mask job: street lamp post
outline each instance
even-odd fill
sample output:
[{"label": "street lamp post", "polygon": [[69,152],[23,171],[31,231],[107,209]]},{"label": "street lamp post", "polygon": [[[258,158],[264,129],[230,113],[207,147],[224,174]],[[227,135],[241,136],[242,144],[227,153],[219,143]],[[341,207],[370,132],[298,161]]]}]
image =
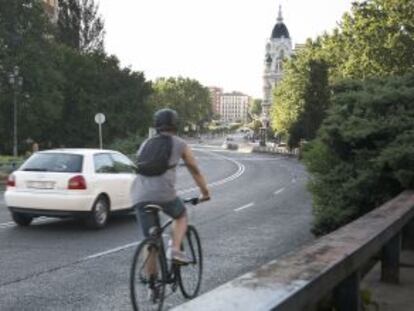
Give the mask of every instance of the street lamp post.
[{"label": "street lamp post", "polygon": [[9,82],[11,85],[13,89],[13,156],[16,157],[18,156],[18,128],[17,124],[18,120],[17,115],[17,94],[18,88],[21,88],[23,84],[23,79],[19,74],[19,67],[15,65],[13,73],[12,72],[9,76]]}]

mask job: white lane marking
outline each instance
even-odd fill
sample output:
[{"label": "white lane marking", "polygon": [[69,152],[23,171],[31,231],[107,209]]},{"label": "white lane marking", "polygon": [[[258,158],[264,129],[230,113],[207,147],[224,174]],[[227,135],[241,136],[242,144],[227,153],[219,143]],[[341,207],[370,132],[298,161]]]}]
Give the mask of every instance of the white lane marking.
[{"label": "white lane marking", "polygon": [[[237,165],[238,169],[235,173],[221,180],[216,181],[208,184],[210,188],[218,186],[234,180],[240,177],[245,171],[245,166],[239,162],[231,158],[221,155],[217,155],[213,153],[198,149],[194,148],[192,149],[195,150],[202,152],[209,153],[219,158],[225,159]],[[184,194],[196,191],[198,190],[198,187],[193,187],[191,188],[185,189],[177,191],[177,194],[181,195]]]},{"label": "white lane marking", "polygon": [[235,212],[243,210],[248,208],[254,206],[255,203],[253,202],[250,203],[245,205],[238,208],[234,209]]},{"label": "white lane marking", "polygon": [[277,190],[273,193],[276,195],[284,191],[285,189],[286,188],[282,188]]},{"label": "white lane marking", "polygon": [[[209,149],[209,151],[211,151],[223,153],[228,153],[232,152],[231,150],[223,149]],[[196,150],[201,151],[206,151],[202,149],[204,148],[199,148]],[[192,149],[194,150],[197,149],[193,147]],[[215,147],[218,148],[220,147]]]},{"label": "white lane marking", "polygon": [[239,161],[280,161],[283,159],[279,158],[260,158],[250,157],[248,158],[238,158]]},{"label": "white lane marking", "polygon": [[131,243],[121,246],[111,249],[98,253],[85,257],[81,260],[89,260],[97,258],[110,254],[123,250],[129,248],[133,247],[138,245],[141,241],[137,241],[132,243]]},{"label": "white lane marking", "polygon": [[12,220],[11,222],[1,223],[0,224],[0,229],[3,228],[5,228],[10,227],[15,225],[15,224]]}]

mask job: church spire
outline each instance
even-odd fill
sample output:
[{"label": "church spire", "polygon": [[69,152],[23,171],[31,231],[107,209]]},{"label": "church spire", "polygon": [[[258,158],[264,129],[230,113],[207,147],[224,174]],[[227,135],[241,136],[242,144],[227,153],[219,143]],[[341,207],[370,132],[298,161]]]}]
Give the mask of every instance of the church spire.
[{"label": "church spire", "polygon": [[278,23],[282,23],[283,22],[282,11],[282,7],[283,6],[279,5],[279,8],[277,20]]}]

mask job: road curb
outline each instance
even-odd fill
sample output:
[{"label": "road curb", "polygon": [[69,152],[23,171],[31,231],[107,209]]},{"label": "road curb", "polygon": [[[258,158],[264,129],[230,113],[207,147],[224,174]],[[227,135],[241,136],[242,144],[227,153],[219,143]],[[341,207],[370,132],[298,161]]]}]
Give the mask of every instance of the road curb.
[{"label": "road curb", "polygon": [[252,152],[257,153],[263,153],[272,154],[283,155],[291,157],[298,157],[299,155],[298,149],[294,149],[291,151],[285,148],[272,147],[268,146],[254,146],[252,150]]}]

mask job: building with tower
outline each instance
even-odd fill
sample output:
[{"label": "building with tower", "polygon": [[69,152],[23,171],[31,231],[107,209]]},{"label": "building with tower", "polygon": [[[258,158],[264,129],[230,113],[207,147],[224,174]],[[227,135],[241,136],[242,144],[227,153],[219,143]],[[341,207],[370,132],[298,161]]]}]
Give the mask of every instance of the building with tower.
[{"label": "building with tower", "polygon": [[277,85],[283,76],[283,60],[292,56],[292,41],[290,37],[288,29],[283,21],[282,10],[280,5],[277,20],[277,21],[272,31],[271,35],[266,44],[264,62],[263,85],[263,96],[262,107],[263,119],[265,127],[268,127],[269,123],[269,113],[273,100],[273,90]]}]

